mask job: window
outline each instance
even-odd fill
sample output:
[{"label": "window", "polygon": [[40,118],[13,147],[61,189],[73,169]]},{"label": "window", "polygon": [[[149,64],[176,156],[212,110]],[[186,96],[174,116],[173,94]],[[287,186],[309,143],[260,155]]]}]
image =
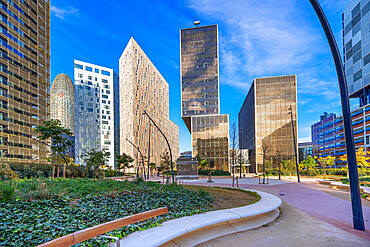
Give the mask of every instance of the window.
[{"label": "window", "polygon": [[104,79],[102,79],[103,84],[104,83],[108,83],[108,80]]},{"label": "window", "polygon": [[96,69],[95,67],[95,73],[99,73],[99,69]]},{"label": "window", "polygon": [[92,80],[92,76],[88,76],[88,80]]},{"label": "window", "polygon": [[102,100],[102,103],[106,103],[106,100]]},{"label": "window", "polygon": [[78,78],[83,78],[83,74],[78,74]]},{"label": "window", "polygon": [[362,66],[366,66],[370,61],[370,53],[366,55],[363,60],[364,61],[364,65]]},{"label": "window", "polygon": [[92,67],[85,66],[85,70],[91,72],[92,72]]},{"label": "window", "polygon": [[102,99],[103,98],[107,99],[108,97],[108,95],[102,95]]},{"label": "window", "polygon": [[75,68],[79,69],[83,69],[83,66],[79,64],[75,64]]},{"label": "window", "polygon": [[103,124],[108,124],[108,121],[103,120],[102,123]]},{"label": "window", "polygon": [[109,94],[110,94],[110,90],[106,90],[106,93]]},{"label": "window", "polygon": [[353,75],[353,80],[354,82],[362,78],[362,70],[360,70]]},{"label": "window", "polygon": [[101,69],[101,74],[104,75],[110,76],[110,72],[102,70]]}]

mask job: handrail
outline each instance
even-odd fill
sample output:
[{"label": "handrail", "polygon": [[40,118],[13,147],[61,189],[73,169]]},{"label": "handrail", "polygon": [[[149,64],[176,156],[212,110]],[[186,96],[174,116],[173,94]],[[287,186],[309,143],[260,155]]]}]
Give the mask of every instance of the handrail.
[{"label": "handrail", "polygon": [[77,244],[100,235],[131,224],[148,219],[154,217],[168,213],[168,207],[164,207],[162,208],[156,209],[132,215],[112,221],[98,225],[72,233],[56,239],[50,241],[37,246],[40,247],[50,247],[65,246],[69,246]]}]

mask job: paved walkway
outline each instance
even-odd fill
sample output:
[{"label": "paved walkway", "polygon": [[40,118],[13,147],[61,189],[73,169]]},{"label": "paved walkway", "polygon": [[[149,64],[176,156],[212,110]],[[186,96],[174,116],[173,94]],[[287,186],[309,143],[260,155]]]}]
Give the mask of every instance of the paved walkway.
[{"label": "paved walkway", "polygon": [[267,227],[261,227],[242,232],[231,234],[221,237],[216,238],[200,244],[198,246],[202,247],[209,246],[219,247],[234,246],[263,246],[286,247],[294,246],[307,247],[317,246],[334,247],[345,247],[349,246],[364,247],[369,246],[369,242],[362,238],[340,229],[332,225],[310,216],[302,211],[296,209],[285,202],[280,206],[281,212],[280,216],[274,221],[269,223]]},{"label": "paved walkway", "polygon": [[[320,190],[320,186],[310,182],[304,182],[300,184],[291,182],[289,183],[283,181],[271,180],[269,185],[258,184],[258,179],[252,178],[247,178],[239,180],[239,187],[259,190],[269,192],[280,196],[280,198],[294,207],[316,218],[354,234],[370,241],[370,208],[363,206],[363,210],[365,222],[366,231],[358,231],[353,229],[352,222],[352,216],[351,203],[347,201],[324,192]],[[219,179],[215,178],[213,183],[207,183],[205,179],[196,181],[194,180],[185,182],[185,184],[203,185],[220,186],[231,187],[232,180],[223,178]]]}]

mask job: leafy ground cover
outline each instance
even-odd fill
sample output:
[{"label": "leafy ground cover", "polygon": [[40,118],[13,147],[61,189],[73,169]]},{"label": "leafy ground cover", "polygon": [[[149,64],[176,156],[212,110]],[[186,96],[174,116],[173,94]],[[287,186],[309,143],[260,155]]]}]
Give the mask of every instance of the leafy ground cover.
[{"label": "leafy ground cover", "polygon": [[[215,192],[209,192],[205,189],[195,188],[190,189],[176,185],[161,185],[156,183],[140,181],[131,182],[125,181],[81,179],[54,180],[44,179],[32,179],[30,180],[21,180],[17,185],[14,197],[0,203],[0,246],[34,246],[67,234],[83,229],[130,215],[166,206],[169,208],[169,213],[149,220],[118,229],[107,234],[121,238],[132,232],[156,226],[167,220],[217,209],[214,205],[212,197]],[[85,246],[103,246],[104,241],[90,240],[80,245]],[[245,201],[245,206],[250,201]],[[0,185],[5,183],[0,181]]]},{"label": "leafy ground cover", "polygon": [[[370,182],[370,176],[365,176],[363,177],[359,177],[359,181],[361,186],[366,186],[370,187],[370,184],[362,183],[360,182],[362,181],[366,182]],[[341,178],[341,180],[339,180],[345,184],[349,184],[349,178]]]}]

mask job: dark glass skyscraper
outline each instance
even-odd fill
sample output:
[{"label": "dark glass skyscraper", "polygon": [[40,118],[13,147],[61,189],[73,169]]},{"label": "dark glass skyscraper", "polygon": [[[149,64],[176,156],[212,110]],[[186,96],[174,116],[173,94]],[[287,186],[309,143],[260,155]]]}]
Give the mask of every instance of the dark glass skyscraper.
[{"label": "dark glass skyscraper", "polygon": [[276,165],[279,154],[282,160],[290,160],[294,161],[294,150],[292,124],[291,117],[288,113],[291,106],[293,114],[293,122],[295,133],[295,138],[297,138],[297,90],[296,75],[290,76],[282,76],[266,78],[261,78],[255,79],[251,87],[240,111],[238,116],[239,126],[239,145],[241,149],[249,149],[250,153],[250,172],[259,172],[262,170],[258,167],[263,164],[263,153],[262,146],[266,146],[267,150],[265,154],[266,160]]},{"label": "dark glass skyscraper", "polygon": [[182,97],[181,101],[182,107],[182,117],[192,136],[192,150],[193,156],[199,155],[201,158],[206,159],[210,158],[214,163],[216,169],[221,169],[228,170],[228,114],[220,115],[219,94],[219,71],[218,48],[218,29],[217,25],[207,26],[180,30],[181,58],[181,81]]},{"label": "dark glass skyscraper", "polygon": [[0,2],[0,113],[0,154],[6,162],[29,163],[45,163],[48,152],[48,147],[33,140],[37,135],[33,130],[36,126],[41,124],[48,119],[50,75],[50,1],[37,0],[9,0]]}]

